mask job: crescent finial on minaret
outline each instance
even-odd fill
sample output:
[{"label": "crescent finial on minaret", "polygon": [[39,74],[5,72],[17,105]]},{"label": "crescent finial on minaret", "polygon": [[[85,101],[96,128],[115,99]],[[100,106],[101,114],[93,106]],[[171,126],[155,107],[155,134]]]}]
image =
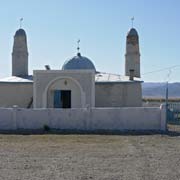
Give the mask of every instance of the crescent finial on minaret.
[{"label": "crescent finial on minaret", "polygon": [[23,18],[20,18],[20,30],[22,27]]},{"label": "crescent finial on minaret", "polygon": [[77,52],[78,50],[77,55],[80,56],[81,56],[80,51],[79,53],[80,49],[80,38],[77,42]]},{"label": "crescent finial on minaret", "polygon": [[134,15],[131,19],[131,20],[132,25],[131,23],[132,27],[133,28],[135,17],[134,19]]}]

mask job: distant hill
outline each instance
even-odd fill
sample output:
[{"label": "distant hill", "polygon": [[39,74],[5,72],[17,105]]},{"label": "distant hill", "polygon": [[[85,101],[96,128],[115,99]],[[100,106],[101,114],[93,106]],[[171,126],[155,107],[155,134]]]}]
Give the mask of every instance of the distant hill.
[{"label": "distant hill", "polygon": [[[142,84],[142,91],[143,97],[153,97],[158,98],[156,97],[161,97],[165,98],[166,94],[166,83],[156,83],[152,82],[148,83],[146,82]],[[169,83],[168,87],[169,91],[169,97],[174,98],[180,98],[180,83]]]}]

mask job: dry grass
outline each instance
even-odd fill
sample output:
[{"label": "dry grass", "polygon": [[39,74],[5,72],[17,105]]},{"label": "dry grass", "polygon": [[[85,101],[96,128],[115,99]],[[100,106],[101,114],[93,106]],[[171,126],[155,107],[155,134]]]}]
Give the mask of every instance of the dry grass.
[{"label": "dry grass", "polygon": [[118,136],[116,135],[48,135],[0,135],[0,179],[7,180],[32,180],[30,179],[36,180],[40,179],[45,180],[57,180],[61,179],[74,180],[80,179],[84,180],[89,179],[104,180],[117,180],[121,179],[126,180],[167,180],[171,179],[176,180],[180,180],[180,138],[177,132],[176,136],[164,135],[123,135]]}]

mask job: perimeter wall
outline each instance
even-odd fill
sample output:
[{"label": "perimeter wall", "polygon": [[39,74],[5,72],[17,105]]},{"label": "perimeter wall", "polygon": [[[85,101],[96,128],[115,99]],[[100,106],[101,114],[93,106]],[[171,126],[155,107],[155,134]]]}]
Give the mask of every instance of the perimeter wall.
[{"label": "perimeter wall", "polygon": [[30,109],[8,108],[0,108],[0,130],[34,130],[43,129],[44,125],[48,125],[51,129],[68,130],[101,130],[159,130],[166,131],[166,113],[165,106],[163,105],[159,108],[134,107],[130,108],[95,108],[67,109]]}]

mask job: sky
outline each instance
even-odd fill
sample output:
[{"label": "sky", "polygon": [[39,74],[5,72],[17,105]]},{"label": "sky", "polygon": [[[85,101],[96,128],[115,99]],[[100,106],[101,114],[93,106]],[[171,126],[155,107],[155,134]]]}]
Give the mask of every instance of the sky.
[{"label": "sky", "polygon": [[49,64],[52,69],[60,69],[66,60],[76,55],[77,51],[77,40],[80,39],[80,51],[82,55],[87,57],[92,60],[98,71],[120,74],[124,74],[125,59],[126,37],[128,31],[131,27],[131,16],[135,18],[134,23],[134,27],[138,31],[140,44],[141,62],[141,71],[142,79],[146,82],[163,82],[168,80],[170,82],[180,82],[180,44],[180,1],[178,0],[96,0],[18,0],[14,1],[10,0],[0,0],[0,77],[11,76],[11,57],[13,42],[13,37],[17,29],[19,29],[19,19],[24,18],[22,26],[25,30],[27,34],[29,55],[29,73],[32,74],[34,69],[44,69],[44,65]]}]

